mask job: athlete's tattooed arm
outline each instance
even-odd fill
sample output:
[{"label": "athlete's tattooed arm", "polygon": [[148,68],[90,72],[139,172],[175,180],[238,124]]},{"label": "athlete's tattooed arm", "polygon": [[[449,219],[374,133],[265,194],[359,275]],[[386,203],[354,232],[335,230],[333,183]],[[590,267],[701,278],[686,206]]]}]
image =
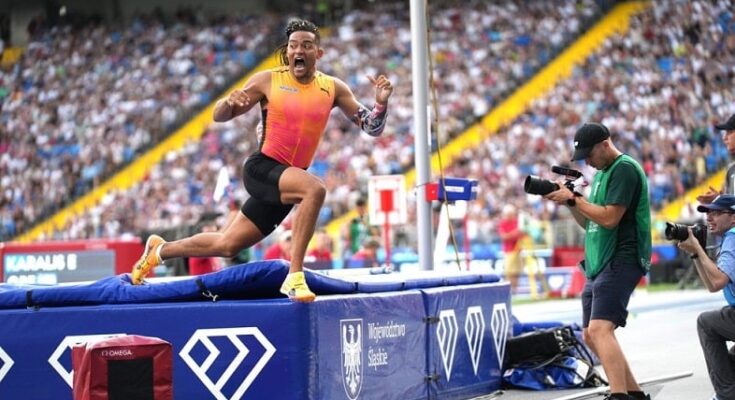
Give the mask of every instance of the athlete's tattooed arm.
[{"label": "athlete's tattooed arm", "polygon": [[372,136],[377,137],[383,132],[385,125],[387,113],[387,106],[376,103],[373,109],[370,110],[361,105],[358,108],[356,113],[351,117],[352,121],[356,124],[365,132]]},{"label": "athlete's tattooed arm", "polygon": [[336,91],[335,100],[335,104],[343,111],[345,115],[365,132],[374,137],[381,135],[386,125],[387,109],[388,100],[393,90],[390,81],[383,75],[378,76],[380,77],[375,78],[368,76],[368,78],[374,86],[376,92],[375,105],[372,110],[361,104],[356,100],[353,93],[343,81],[335,78],[335,87]]}]

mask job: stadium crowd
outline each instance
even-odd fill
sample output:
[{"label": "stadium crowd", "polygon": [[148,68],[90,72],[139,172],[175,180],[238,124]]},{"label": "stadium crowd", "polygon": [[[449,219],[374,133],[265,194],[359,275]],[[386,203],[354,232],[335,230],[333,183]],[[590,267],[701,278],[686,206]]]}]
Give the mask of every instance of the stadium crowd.
[{"label": "stadium crowd", "polygon": [[[443,120],[449,121],[447,133],[453,135],[481,117],[511,90],[530,76],[569,40],[580,34],[583,20],[592,19],[599,11],[593,1],[575,2],[561,0],[551,3],[505,3],[493,6],[480,2],[442,8],[432,14],[434,55],[437,62],[436,77],[442,97],[440,113]],[[410,31],[406,4],[393,3],[374,13],[358,11],[348,14],[322,42],[326,51],[319,68],[343,79],[356,90],[356,96],[371,107],[373,99],[366,76],[386,71],[397,84],[395,98],[390,107],[390,122],[384,137],[376,140],[362,136],[345,117],[335,112],[312,168],[327,182],[329,194],[322,222],[347,210],[350,202],[365,190],[368,175],[402,172],[413,163],[413,150],[410,63]],[[110,193],[100,206],[83,215],[75,217],[69,226],[53,235],[60,238],[112,236],[194,222],[205,212],[224,207],[211,201],[215,175],[221,166],[226,165],[233,179],[233,197],[243,199],[246,195],[237,183],[241,161],[255,147],[257,115],[251,114],[225,124],[212,124],[200,144],[193,144],[154,167],[149,177],[128,193]],[[141,210],[136,218],[123,218],[130,210]],[[477,67],[469,67],[465,62],[468,56],[477,60]],[[387,35],[378,42],[370,39]]]},{"label": "stadium crowd", "polygon": [[551,165],[565,165],[580,169],[590,182],[595,170],[582,163],[570,164],[573,137],[577,128],[585,121],[601,121],[611,129],[621,150],[640,160],[648,177],[652,208],[659,209],[669,200],[679,197],[731,161],[715,124],[723,122],[735,112],[735,63],[735,20],[728,2],[655,2],[651,9],[632,19],[629,34],[611,38],[567,79],[539,99],[515,121],[475,149],[468,149],[447,175],[478,177],[480,184],[480,200],[471,206],[477,232],[494,232],[495,217],[505,204],[513,204],[530,214],[531,219],[549,220],[558,218],[560,209],[536,196],[525,194],[522,185],[526,176],[531,174],[554,180],[563,178],[550,172]]},{"label": "stadium crowd", "polygon": [[45,27],[42,19],[34,19],[29,29],[32,39],[18,63],[10,70],[0,71],[0,240],[11,238],[87,191],[170,133],[172,129],[190,117],[192,112],[210,103],[223,88],[256,64],[267,52],[270,29],[281,20],[272,15],[220,17],[209,21],[193,10],[181,10],[169,19],[160,14],[140,15],[123,27],[101,24],[93,18],[83,22]]},{"label": "stadium crowd", "polygon": [[[630,33],[610,40],[569,78],[534,103],[527,112],[448,168],[447,175],[479,178],[481,198],[471,206],[477,239],[493,241],[494,219],[502,205],[510,203],[533,212],[534,218],[549,219],[558,213],[522,191],[522,181],[528,173],[552,178],[549,167],[570,160],[570,140],[581,121],[600,120],[620,135],[623,149],[642,161],[650,178],[652,202],[656,208],[698,183],[728,160],[728,155],[712,126],[735,111],[732,89],[735,46],[733,15],[725,2],[656,2],[652,9],[633,19]],[[588,19],[594,19],[599,11],[593,1],[556,1],[552,2],[487,4],[478,2],[432,10],[430,19],[434,74],[439,100],[441,143],[461,132],[499,103],[508,93],[542,67],[566,42],[580,34]],[[342,115],[333,115],[312,169],[324,178],[329,191],[321,222],[345,212],[366,187],[367,176],[404,172],[413,162],[412,112],[408,9],[397,7],[369,13],[360,10],[347,14],[322,42],[326,52],[318,67],[345,80],[365,104],[372,105],[371,92],[365,76],[385,71],[396,84],[385,135],[377,139],[363,137]],[[53,234],[58,238],[112,237],[195,222],[207,211],[225,212],[228,204],[211,200],[217,173],[224,165],[232,178],[230,197],[241,201],[247,196],[238,181],[241,162],[256,147],[257,114],[252,113],[227,123],[210,125],[201,143],[192,143],[154,167],[148,177],[127,193],[109,193],[99,206],[73,219],[67,227]],[[8,207],[3,206],[1,213],[5,221]],[[592,177],[592,171],[584,168],[585,176]],[[10,202],[17,209],[22,203]]]}]

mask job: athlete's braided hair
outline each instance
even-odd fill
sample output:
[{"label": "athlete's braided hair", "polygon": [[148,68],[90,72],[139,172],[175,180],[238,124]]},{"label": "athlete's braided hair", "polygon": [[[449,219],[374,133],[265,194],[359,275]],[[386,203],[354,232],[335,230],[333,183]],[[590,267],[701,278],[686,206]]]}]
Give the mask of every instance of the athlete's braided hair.
[{"label": "athlete's braided hair", "polygon": [[288,65],[287,52],[288,40],[293,32],[304,31],[309,32],[314,34],[316,38],[316,44],[320,44],[320,37],[319,28],[313,23],[311,21],[299,19],[293,19],[288,22],[285,30],[286,38],[286,42],[279,46],[277,50],[280,55],[282,65]]}]

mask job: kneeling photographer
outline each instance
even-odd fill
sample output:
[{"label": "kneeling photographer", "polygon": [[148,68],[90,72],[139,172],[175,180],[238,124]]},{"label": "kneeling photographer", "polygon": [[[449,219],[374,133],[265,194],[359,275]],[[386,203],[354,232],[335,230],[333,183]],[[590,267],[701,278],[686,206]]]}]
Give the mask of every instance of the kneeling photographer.
[{"label": "kneeling photographer", "polygon": [[725,400],[735,400],[735,357],[729,353],[726,341],[735,341],[735,195],[720,195],[711,203],[698,206],[697,210],[706,214],[706,219],[710,234],[721,234],[723,238],[719,253],[715,261],[708,257],[707,253],[691,228],[687,228],[688,234],[685,240],[679,242],[678,247],[690,254],[702,281],[707,289],[711,292],[722,290],[728,305],[719,310],[703,312],[697,319],[697,329],[710,378],[716,394],[712,399]]}]

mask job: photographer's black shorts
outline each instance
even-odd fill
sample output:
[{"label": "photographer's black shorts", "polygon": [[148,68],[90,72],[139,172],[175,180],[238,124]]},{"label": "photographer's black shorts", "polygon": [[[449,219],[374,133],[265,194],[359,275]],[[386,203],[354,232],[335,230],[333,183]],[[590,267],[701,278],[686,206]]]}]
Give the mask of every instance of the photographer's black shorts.
[{"label": "photographer's black shorts", "polygon": [[281,175],[288,167],[257,151],[247,159],[243,167],[243,181],[245,188],[251,196],[241,207],[242,213],[255,224],[264,236],[269,235],[286,217],[294,206],[281,203],[278,183]]},{"label": "photographer's black shorts", "polygon": [[594,278],[586,282],[582,296],[583,314],[583,327],[587,328],[591,319],[599,319],[611,321],[617,326],[625,327],[628,314],[627,307],[631,294],[644,275],[644,270],[638,265],[621,263],[613,261]]}]

